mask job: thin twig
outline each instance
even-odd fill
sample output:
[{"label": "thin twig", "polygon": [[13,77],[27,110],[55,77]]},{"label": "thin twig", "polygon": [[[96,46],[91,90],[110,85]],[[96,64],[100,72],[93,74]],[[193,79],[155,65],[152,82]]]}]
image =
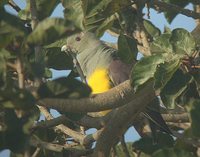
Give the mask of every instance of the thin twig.
[{"label": "thin twig", "polygon": [[[67,127],[62,124],[59,125],[55,127],[60,130],[67,135],[71,136],[72,137],[77,141],[81,143],[82,141],[83,143],[84,136],[85,135],[81,134],[80,133],[73,130]],[[53,117],[48,111],[45,107],[38,106],[41,112],[43,113],[47,120],[49,120],[53,119]]]},{"label": "thin twig", "polygon": [[122,137],[120,139],[121,144],[123,152],[124,152],[125,156],[126,157],[130,157],[130,155],[126,144],[124,139],[124,135],[122,135]]},{"label": "thin twig", "polygon": [[37,147],[35,151],[31,157],[37,157],[41,150],[41,148]]},{"label": "thin twig", "polygon": [[17,68],[16,64],[12,64],[14,63],[7,62],[6,65],[11,68],[15,70],[17,69]]},{"label": "thin twig", "polygon": [[71,152],[69,153],[74,153],[82,155],[84,155],[92,152],[91,148],[90,150],[78,149],[74,148],[70,148],[66,145],[64,145],[54,144],[50,143],[35,139],[36,138],[31,138],[30,143],[32,146],[39,147],[42,149],[46,149],[51,150],[57,152],[63,152],[65,150]]},{"label": "thin twig", "polygon": [[17,12],[21,11],[21,9],[13,0],[9,0],[8,3],[13,9]]},{"label": "thin twig", "polygon": [[38,18],[37,9],[36,5],[36,1],[34,0],[30,0],[30,11],[31,15],[32,25],[31,24],[33,31],[35,29],[39,21]]},{"label": "thin twig", "polygon": [[18,57],[16,61],[16,69],[18,76],[18,80],[19,88],[22,89],[25,87],[24,79],[23,66],[21,59]]}]

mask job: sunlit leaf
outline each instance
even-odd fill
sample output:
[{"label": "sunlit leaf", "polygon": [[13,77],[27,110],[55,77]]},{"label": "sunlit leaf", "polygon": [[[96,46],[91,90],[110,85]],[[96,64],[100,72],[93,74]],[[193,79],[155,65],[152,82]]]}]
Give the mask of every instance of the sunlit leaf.
[{"label": "sunlit leaf", "polygon": [[153,55],[151,56],[146,57],[142,58],[138,63],[137,62],[133,68],[131,75],[131,83],[135,90],[136,90],[142,85],[150,79],[154,77],[157,67],[159,64],[164,63],[165,60],[163,56],[161,55]]},{"label": "sunlit leaf", "polygon": [[174,49],[175,53],[179,53],[184,55],[188,54],[190,57],[192,53],[193,55],[193,52],[195,48],[195,41],[193,37],[187,30],[181,28],[177,28],[179,29],[176,29],[172,31],[172,35],[170,39],[171,44],[173,45],[173,51]]},{"label": "sunlit leaf", "polygon": [[165,52],[169,53],[173,52],[173,48],[172,45],[169,40],[171,36],[171,34],[163,34],[160,36],[156,37],[154,41],[151,43],[150,47],[151,53],[157,53],[157,54],[161,53],[165,53]]}]

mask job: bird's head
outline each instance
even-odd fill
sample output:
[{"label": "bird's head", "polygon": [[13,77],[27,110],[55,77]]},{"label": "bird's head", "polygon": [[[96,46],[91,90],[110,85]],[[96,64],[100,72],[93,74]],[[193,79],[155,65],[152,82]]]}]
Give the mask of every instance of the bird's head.
[{"label": "bird's head", "polygon": [[67,41],[65,45],[63,47],[62,45],[61,51],[70,52],[78,54],[84,51],[84,50],[89,48],[90,47],[94,47],[96,43],[100,42],[99,41],[96,37],[95,34],[88,32],[83,32],[79,33],[72,35],[67,38]]}]

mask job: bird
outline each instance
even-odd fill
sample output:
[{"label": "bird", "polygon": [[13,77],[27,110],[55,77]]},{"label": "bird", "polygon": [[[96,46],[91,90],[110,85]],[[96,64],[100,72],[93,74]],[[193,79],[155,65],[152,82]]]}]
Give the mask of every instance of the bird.
[{"label": "bird", "polygon": [[[61,49],[63,51],[75,54],[78,62],[85,78],[87,83],[92,89],[92,94],[97,94],[105,92],[112,88],[129,79],[130,79],[130,73],[133,66],[137,61],[133,60],[132,64],[128,64],[122,61],[118,55],[117,49],[110,47],[98,38],[96,36],[94,33],[85,31],[72,35],[68,37],[66,43]],[[152,136],[154,136],[154,131],[157,130],[164,132],[171,135],[171,132],[158,110],[150,107],[147,107],[143,113],[143,116],[149,120],[150,128],[153,131]],[[102,117],[111,111],[109,110],[98,112]],[[135,126],[139,132],[140,136],[143,136],[143,133],[140,133],[139,129]],[[155,102],[159,100],[156,97],[153,101]]]}]

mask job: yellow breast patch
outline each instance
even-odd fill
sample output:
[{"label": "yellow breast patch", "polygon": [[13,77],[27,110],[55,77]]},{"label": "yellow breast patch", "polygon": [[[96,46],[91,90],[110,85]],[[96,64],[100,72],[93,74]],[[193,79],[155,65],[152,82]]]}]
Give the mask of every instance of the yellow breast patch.
[{"label": "yellow breast patch", "polygon": [[[107,69],[103,69],[101,67],[100,69],[96,69],[93,73],[88,79],[88,84],[91,88],[92,89],[92,93],[95,94],[102,93],[107,91],[111,88],[110,81],[108,76]],[[98,113],[102,116],[103,116],[107,114],[107,113],[111,111],[109,110],[105,110],[107,111],[102,111]]]},{"label": "yellow breast patch", "polygon": [[88,79],[88,85],[92,88],[92,92],[93,94],[102,93],[109,90],[111,88],[109,79],[107,71],[107,69],[105,69],[99,68],[101,69],[96,69],[93,73]]}]

